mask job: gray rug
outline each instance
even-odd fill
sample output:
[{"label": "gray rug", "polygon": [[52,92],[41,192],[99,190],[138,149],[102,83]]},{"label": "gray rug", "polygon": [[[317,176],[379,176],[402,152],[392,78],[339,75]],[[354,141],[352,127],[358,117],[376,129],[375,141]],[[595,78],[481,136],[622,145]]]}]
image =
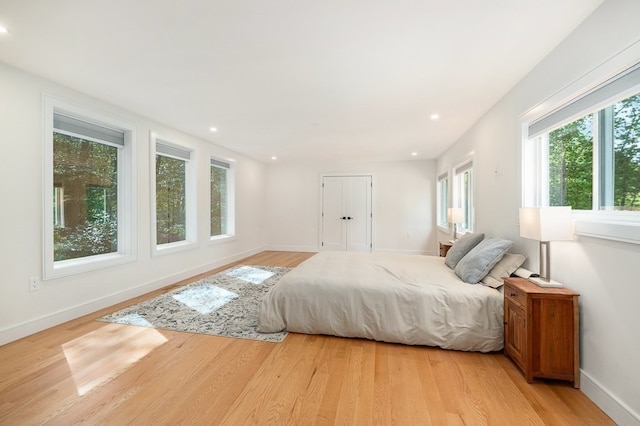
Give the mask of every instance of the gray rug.
[{"label": "gray rug", "polygon": [[258,309],[259,303],[273,285],[291,269],[282,267],[256,266],[237,266],[174,290],[100,318],[100,321],[178,331],[198,333],[275,342],[283,341],[288,332],[261,334],[256,331]]}]

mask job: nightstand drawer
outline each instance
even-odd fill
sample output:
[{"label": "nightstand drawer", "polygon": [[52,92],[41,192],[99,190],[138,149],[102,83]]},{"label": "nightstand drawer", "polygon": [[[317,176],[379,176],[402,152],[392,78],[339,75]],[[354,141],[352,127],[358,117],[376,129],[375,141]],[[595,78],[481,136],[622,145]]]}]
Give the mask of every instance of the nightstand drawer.
[{"label": "nightstand drawer", "polygon": [[525,307],[527,302],[527,297],[526,293],[507,284],[504,287],[504,294],[505,298],[513,302],[522,307]]}]

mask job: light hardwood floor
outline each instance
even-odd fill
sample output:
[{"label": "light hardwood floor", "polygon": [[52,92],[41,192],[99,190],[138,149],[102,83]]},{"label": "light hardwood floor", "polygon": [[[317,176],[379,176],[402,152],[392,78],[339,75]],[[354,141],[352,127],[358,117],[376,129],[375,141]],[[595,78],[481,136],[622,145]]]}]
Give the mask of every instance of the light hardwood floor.
[{"label": "light hardwood floor", "polygon": [[[565,383],[538,381],[528,385],[518,369],[500,353],[485,354],[461,352],[326,336],[291,334],[280,344],[151,329],[98,322],[97,317],[176,287],[171,287],[125,302],[0,347],[0,425],[60,424],[169,425],[242,425],[249,424],[334,425],[461,425],[492,424],[605,425],[614,423],[582,393]],[[308,253],[265,252],[236,263],[293,267],[308,257]],[[196,280],[199,276],[176,285]]]}]

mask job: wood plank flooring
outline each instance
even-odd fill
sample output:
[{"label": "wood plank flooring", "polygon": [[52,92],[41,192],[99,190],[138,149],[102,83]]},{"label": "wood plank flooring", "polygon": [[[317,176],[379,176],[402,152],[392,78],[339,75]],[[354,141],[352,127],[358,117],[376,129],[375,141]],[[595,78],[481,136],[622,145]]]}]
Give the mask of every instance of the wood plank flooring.
[{"label": "wood plank flooring", "polygon": [[[200,278],[200,276],[94,313],[0,347],[0,425],[72,424],[143,425],[465,425],[487,424],[574,425],[605,425],[614,423],[584,395],[569,384],[545,381],[528,384],[518,369],[500,353],[485,354],[461,352],[326,336],[291,334],[281,344],[142,328],[94,321],[100,316]],[[293,267],[311,255],[307,253],[265,252],[236,263]]]}]

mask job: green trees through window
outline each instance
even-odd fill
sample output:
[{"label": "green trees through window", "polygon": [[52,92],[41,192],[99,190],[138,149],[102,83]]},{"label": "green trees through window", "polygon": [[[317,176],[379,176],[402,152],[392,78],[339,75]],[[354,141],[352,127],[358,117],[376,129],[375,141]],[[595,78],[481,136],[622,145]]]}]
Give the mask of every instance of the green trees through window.
[{"label": "green trees through window", "polygon": [[117,174],[118,148],[109,145],[55,132],[53,138],[53,155],[54,187],[52,192],[54,212],[54,260],[57,261],[117,252],[118,248],[117,233],[118,228],[117,215]]},{"label": "green trees through window", "polygon": [[639,94],[615,104],[613,108],[614,124],[614,193],[613,206],[618,209],[640,211],[640,94]]},{"label": "green trees through window", "polygon": [[186,240],[186,161],[161,155],[156,155],[156,203],[157,245],[181,241]]},{"label": "green trees through window", "polygon": [[210,226],[210,236],[218,236],[227,234],[227,175],[228,168],[211,165],[210,178],[211,201],[210,212],[210,217],[211,221]]},{"label": "green trees through window", "polygon": [[549,205],[554,206],[572,206],[573,209],[588,210],[592,209],[592,198],[593,190],[592,186],[593,166],[593,137],[592,133],[593,121],[593,116],[589,115],[549,133]]},{"label": "green trees through window", "polygon": [[[549,163],[548,189],[549,193],[549,206],[570,206],[574,209],[581,210],[601,209],[606,210],[625,210],[640,211],[640,93],[594,113],[581,118],[548,133]],[[594,196],[599,202],[594,203]]]}]

